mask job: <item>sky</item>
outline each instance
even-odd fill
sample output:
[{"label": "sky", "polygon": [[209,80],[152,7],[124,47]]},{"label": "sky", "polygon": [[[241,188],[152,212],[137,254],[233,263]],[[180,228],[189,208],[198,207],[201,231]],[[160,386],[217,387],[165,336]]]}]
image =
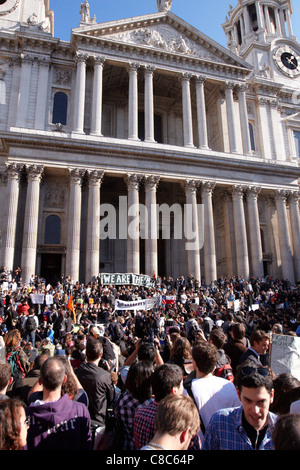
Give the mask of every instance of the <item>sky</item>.
[{"label": "sky", "polygon": [[[226,37],[222,27],[229,9],[230,3],[233,8],[238,4],[238,0],[173,0],[171,11],[188,23],[221,45],[227,47]],[[126,18],[154,13],[158,12],[157,7],[156,0],[89,0],[91,18],[96,16],[96,22],[101,23]],[[63,40],[70,41],[71,29],[79,27],[80,17],[80,6],[85,0],[50,0],[50,7],[54,12],[54,36]],[[293,32],[300,43],[300,0],[293,0],[293,8],[294,12],[292,16]]]}]

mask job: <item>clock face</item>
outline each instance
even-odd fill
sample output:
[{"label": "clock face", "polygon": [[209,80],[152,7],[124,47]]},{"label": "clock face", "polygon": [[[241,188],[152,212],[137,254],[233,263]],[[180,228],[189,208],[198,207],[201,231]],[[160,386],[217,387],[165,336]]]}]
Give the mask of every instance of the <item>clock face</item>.
[{"label": "clock face", "polygon": [[281,72],[288,76],[292,78],[296,77],[300,75],[300,57],[296,51],[291,48],[287,46],[283,46],[278,48],[274,53],[274,60],[277,66]]},{"label": "clock face", "polygon": [[19,6],[20,2],[20,0],[0,0],[0,16],[2,16],[8,14],[12,12]]}]

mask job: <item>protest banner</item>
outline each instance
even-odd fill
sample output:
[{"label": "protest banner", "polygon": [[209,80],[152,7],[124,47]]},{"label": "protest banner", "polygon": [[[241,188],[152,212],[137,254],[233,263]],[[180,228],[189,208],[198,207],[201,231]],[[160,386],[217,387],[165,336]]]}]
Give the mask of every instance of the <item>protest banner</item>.
[{"label": "protest banner", "polygon": [[101,273],[101,285],[134,285],[148,287],[152,287],[156,284],[154,280],[151,276],[129,273]]},{"label": "protest banner", "polygon": [[115,310],[146,310],[147,308],[147,301],[146,299],[134,301],[124,301],[117,299],[116,298],[115,305]]},{"label": "protest banner", "polygon": [[300,380],[300,338],[298,337],[287,335],[281,335],[273,334],[272,336],[270,366],[271,370],[277,375],[283,373],[287,373],[291,374],[299,380]]}]

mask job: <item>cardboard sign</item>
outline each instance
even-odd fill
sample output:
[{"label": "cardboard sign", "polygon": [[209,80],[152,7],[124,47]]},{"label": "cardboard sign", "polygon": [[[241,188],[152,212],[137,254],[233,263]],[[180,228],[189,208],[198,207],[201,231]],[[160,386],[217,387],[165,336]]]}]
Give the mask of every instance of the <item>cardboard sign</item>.
[{"label": "cardboard sign", "polygon": [[300,380],[300,338],[294,336],[273,334],[272,337],[271,356],[270,367],[273,372],[277,375],[284,373],[289,373],[299,380]]}]

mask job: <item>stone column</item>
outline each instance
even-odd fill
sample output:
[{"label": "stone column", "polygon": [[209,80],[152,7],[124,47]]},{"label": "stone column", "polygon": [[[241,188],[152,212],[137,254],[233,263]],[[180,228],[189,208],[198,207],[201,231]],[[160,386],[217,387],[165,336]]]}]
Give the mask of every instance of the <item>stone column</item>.
[{"label": "stone column", "polygon": [[295,273],[295,281],[298,282],[300,281],[300,220],[299,209],[300,191],[292,191],[289,198],[290,221],[292,238],[293,254]]},{"label": "stone column", "polygon": [[31,80],[31,73],[33,61],[33,56],[21,54],[22,65],[21,68],[20,85],[18,97],[18,101],[16,123],[16,127],[27,127],[27,117],[28,111],[30,90]]},{"label": "stone column", "polygon": [[158,273],[158,248],[157,244],[158,236],[157,204],[156,196],[157,188],[160,179],[158,176],[150,175],[145,175],[145,204],[147,211],[147,215],[148,219],[146,224],[147,230],[145,241],[145,274],[151,276],[153,275],[153,272],[157,277]]},{"label": "stone column", "polygon": [[205,280],[207,285],[213,281],[217,280],[217,267],[216,256],[215,237],[215,233],[213,211],[212,197],[215,186],[215,182],[206,181],[202,181],[202,189],[201,193],[202,197],[202,203],[204,206],[204,243],[203,247],[204,253],[204,272]]},{"label": "stone column", "polygon": [[272,159],[271,138],[269,127],[267,107],[267,99],[263,97],[258,97],[258,110],[260,123],[260,138],[262,149],[262,155],[264,159]]},{"label": "stone column", "polygon": [[[276,160],[285,160],[286,153],[282,128],[281,122],[280,112],[278,109],[278,101],[275,99],[270,100],[270,108],[272,128],[274,145],[275,149],[275,156]],[[263,131],[264,133],[264,128]]]},{"label": "stone column", "polygon": [[244,189],[241,185],[237,185],[232,188],[233,210],[234,214],[235,244],[236,244],[237,268],[237,276],[242,276],[246,279],[249,279],[249,262],[247,240],[246,226],[245,222],[244,203],[243,204]]},{"label": "stone column", "polygon": [[128,115],[128,126],[129,134],[128,138],[131,140],[139,140],[138,135],[138,74],[139,64],[131,63],[129,69],[129,92]]},{"label": "stone column", "polygon": [[155,142],[154,133],[154,105],[153,82],[153,75],[155,68],[150,66],[146,66],[145,69],[145,106],[145,142]]},{"label": "stone column", "polygon": [[7,178],[7,197],[6,208],[7,206],[6,221],[3,234],[2,253],[2,263],[9,271],[13,270],[15,247],[15,242],[17,218],[18,204],[19,195],[20,173],[23,166],[14,163],[6,164]]},{"label": "stone column", "polygon": [[96,56],[95,59],[94,72],[93,89],[92,110],[91,131],[91,135],[102,136],[102,103],[103,81],[103,66],[105,59],[100,56]]},{"label": "stone column", "polygon": [[286,22],[287,20],[288,37],[293,39],[294,37],[292,25],[291,16],[289,8],[287,7],[285,10]]},{"label": "stone column", "polygon": [[184,232],[186,236],[186,249],[187,257],[188,273],[193,275],[196,279],[201,280],[200,255],[199,230],[198,217],[197,194],[197,189],[199,185],[199,182],[192,180],[186,180],[184,186],[186,198],[186,204],[184,212]]},{"label": "stone column", "polygon": [[258,277],[264,276],[263,259],[262,246],[261,237],[259,216],[258,205],[258,197],[261,187],[249,186],[246,191],[247,197],[248,216],[249,222],[249,231],[251,259],[252,275]]},{"label": "stone column", "polygon": [[140,241],[139,243],[140,232],[139,221],[140,223],[139,210],[139,187],[141,179],[141,175],[135,174],[127,174],[125,181],[127,185],[128,191],[128,215],[127,213],[128,221],[127,244],[127,272],[139,274],[140,272]]},{"label": "stone column", "polygon": [[102,171],[95,170],[93,171],[88,171],[89,184],[88,203],[87,235],[86,264],[86,283],[95,280],[99,274],[100,244],[100,188],[104,172]]},{"label": "stone column", "polygon": [[35,129],[45,130],[45,122],[46,116],[48,88],[49,74],[49,67],[50,61],[48,57],[39,60],[39,73],[37,95],[37,99],[35,115]]},{"label": "stone column", "polygon": [[191,74],[183,73],[182,76],[182,96],[183,118],[183,126],[184,142],[184,146],[189,147],[194,147],[193,138],[192,110],[191,101],[190,84]]},{"label": "stone column", "polygon": [[84,132],[84,122],[85,102],[86,80],[86,64],[87,56],[86,54],[78,53],[76,57],[77,67],[76,81],[76,85],[74,103],[74,111],[73,128],[73,132],[83,134]]},{"label": "stone column", "polygon": [[279,239],[281,255],[282,269],[282,279],[288,279],[293,285],[295,280],[294,275],[294,270],[292,254],[292,248],[290,236],[288,220],[286,203],[289,192],[284,190],[278,190],[275,194],[275,199],[277,212],[279,235]]},{"label": "stone column", "polygon": [[199,140],[199,147],[202,149],[208,149],[207,121],[206,114],[205,100],[204,89],[205,77],[199,76],[196,79],[196,85],[197,107],[198,130]]},{"label": "stone column", "polygon": [[243,8],[243,13],[245,25],[245,32],[246,36],[252,33],[251,28],[249,13],[247,5],[246,4]]},{"label": "stone column", "polygon": [[66,257],[66,276],[70,276],[76,283],[79,279],[80,244],[81,214],[82,188],[82,179],[86,170],[74,169],[69,169],[69,183],[70,187],[69,198],[68,227]]},{"label": "stone column", "polygon": [[40,184],[43,172],[43,166],[31,165],[27,167],[27,180],[28,180],[25,210],[23,236],[22,257],[21,267],[22,265],[22,277],[24,282],[28,283],[31,276],[32,275],[36,274],[37,237],[38,233],[39,206],[40,192]]},{"label": "stone column", "polygon": [[235,83],[233,82],[227,82],[225,91],[226,99],[227,118],[228,124],[229,140],[231,153],[236,153],[238,152],[237,147],[237,141],[235,123],[234,109],[233,90]]},{"label": "stone column", "polygon": [[249,129],[248,113],[247,108],[246,95],[246,91],[247,87],[243,85],[239,85],[238,89],[239,91],[239,103],[241,123],[241,127],[243,146],[243,150],[245,155],[249,155],[252,153],[251,149],[251,145]]}]

